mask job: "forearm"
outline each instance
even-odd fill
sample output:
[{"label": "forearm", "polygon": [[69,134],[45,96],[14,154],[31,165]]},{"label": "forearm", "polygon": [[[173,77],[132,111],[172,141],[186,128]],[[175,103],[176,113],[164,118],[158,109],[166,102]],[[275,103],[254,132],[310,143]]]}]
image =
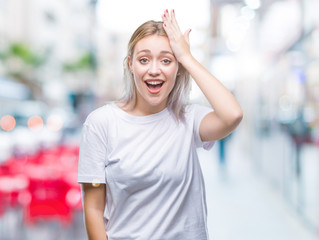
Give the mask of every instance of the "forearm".
[{"label": "forearm", "polygon": [[184,67],[188,71],[210,103],[214,110],[214,118],[222,125],[219,129],[230,129],[239,123],[242,117],[242,112],[239,105],[231,93],[210,73],[192,56],[189,45],[189,37],[190,29],[183,34],[181,32],[176,20],[174,10],[170,13],[166,10],[162,16],[164,28],[169,38],[170,44],[176,58]]},{"label": "forearm", "polygon": [[226,123],[233,124],[234,119],[240,119],[242,115],[242,111],[240,106],[234,97],[228,89],[207,70],[191,55],[189,55],[181,62],[184,67],[190,74],[201,90],[213,108],[217,116]]},{"label": "forearm", "polygon": [[93,209],[86,209],[84,213],[85,220],[85,224],[88,237],[89,240],[107,240],[106,232],[104,223],[104,219],[103,212],[97,211]]},{"label": "forearm", "polygon": [[105,184],[101,184],[97,186],[94,186],[90,183],[82,183],[82,187],[84,194],[83,199],[84,219],[88,237],[89,240],[107,240],[106,231],[104,223],[104,213],[106,198],[106,189]]}]

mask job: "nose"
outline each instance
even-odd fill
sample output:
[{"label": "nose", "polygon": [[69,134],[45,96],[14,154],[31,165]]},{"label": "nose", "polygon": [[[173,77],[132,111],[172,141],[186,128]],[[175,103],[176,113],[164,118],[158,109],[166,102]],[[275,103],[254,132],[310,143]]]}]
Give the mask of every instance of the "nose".
[{"label": "nose", "polygon": [[159,63],[158,63],[155,61],[153,61],[149,66],[149,68],[148,73],[153,76],[154,75],[159,75],[161,72]]}]

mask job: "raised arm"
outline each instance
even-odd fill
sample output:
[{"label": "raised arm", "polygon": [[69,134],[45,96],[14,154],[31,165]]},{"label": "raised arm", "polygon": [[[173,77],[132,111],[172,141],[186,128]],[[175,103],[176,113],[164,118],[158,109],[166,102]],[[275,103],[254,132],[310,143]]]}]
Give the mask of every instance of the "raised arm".
[{"label": "raised arm", "polygon": [[183,35],[176,20],[174,9],[170,13],[166,10],[162,16],[164,28],[168,36],[172,50],[177,59],[190,74],[197,84],[211,105],[214,111],[205,116],[200,125],[200,136],[203,141],[211,141],[220,139],[231,133],[241,121],[243,114],[240,106],[230,91],[198,62],[191,53],[189,43],[189,38],[190,28]]},{"label": "raised arm", "polygon": [[82,188],[84,193],[83,202],[84,213],[85,225],[88,237],[89,240],[107,240],[106,232],[104,222],[104,213],[106,197],[106,188],[105,184],[101,184],[96,187],[89,183],[83,183]]}]

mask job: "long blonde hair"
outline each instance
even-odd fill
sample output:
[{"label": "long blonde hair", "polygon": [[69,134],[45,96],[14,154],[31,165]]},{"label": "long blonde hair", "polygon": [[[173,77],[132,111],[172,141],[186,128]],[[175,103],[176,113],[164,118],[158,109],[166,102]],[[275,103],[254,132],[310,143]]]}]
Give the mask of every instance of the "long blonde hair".
[{"label": "long blonde hair", "polygon": [[[168,37],[163,27],[163,22],[159,21],[155,21],[151,20],[146,22],[137,28],[131,37],[128,46],[127,56],[125,58],[123,64],[124,70],[125,92],[122,101],[125,105],[130,105],[132,109],[136,102],[136,90],[132,72],[131,73],[128,60],[128,56],[133,56],[134,50],[137,42],[144,38],[148,36],[155,35]],[[179,62],[179,68],[175,84],[173,88],[168,97],[167,107],[175,116],[177,120],[182,120],[184,115],[185,109],[186,104],[188,100],[191,84],[190,79],[190,75],[183,66]]]}]

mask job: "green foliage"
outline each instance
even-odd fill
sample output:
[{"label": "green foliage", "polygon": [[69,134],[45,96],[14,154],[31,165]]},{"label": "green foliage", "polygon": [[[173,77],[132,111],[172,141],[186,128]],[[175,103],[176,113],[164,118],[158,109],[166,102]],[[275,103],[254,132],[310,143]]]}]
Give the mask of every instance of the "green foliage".
[{"label": "green foliage", "polygon": [[12,57],[16,57],[20,59],[25,63],[34,67],[35,67],[41,66],[45,62],[47,57],[46,54],[37,54],[36,52],[32,51],[30,47],[23,43],[13,43],[8,46],[8,48],[2,53],[0,53],[0,60],[4,60],[8,59]]},{"label": "green foliage", "polygon": [[1,52],[0,53],[0,61],[3,61],[5,58],[5,54]]},{"label": "green foliage", "polygon": [[63,64],[63,69],[66,71],[72,72],[76,71],[85,70],[95,70],[96,68],[96,60],[94,54],[91,52],[90,52],[83,54],[81,57],[73,62],[71,62]]},{"label": "green foliage", "polygon": [[[40,54],[31,49],[30,47],[23,43],[12,43],[6,47],[2,52],[0,50],[0,61],[5,61],[11,58],[19,58],[23,62],[31,67],[36,68],[44,64],[49,56],[49,52],[47,52]],[[96,70],[96,58],[92,52],[88,51],[80,56],[79,58],[72,62],[62,63],[62,67],[64,71],[71,72],[86,70]]]}]

